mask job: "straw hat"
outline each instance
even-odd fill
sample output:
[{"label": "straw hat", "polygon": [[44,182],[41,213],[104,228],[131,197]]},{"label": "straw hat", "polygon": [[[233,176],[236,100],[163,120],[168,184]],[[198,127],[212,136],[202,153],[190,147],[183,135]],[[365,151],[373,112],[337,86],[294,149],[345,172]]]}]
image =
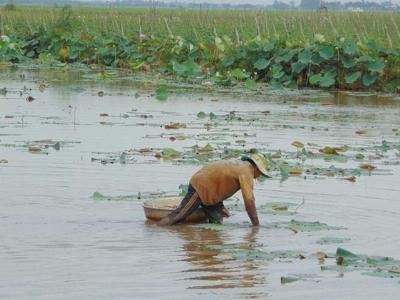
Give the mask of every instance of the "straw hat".
[{"label": "straw hat", "polygon": [[246,161],[252,161],[257,167],[262,174],[267,177],[271,177],[268,174],[269,163],[267,158],[262,154],[259,152],[255,152],[257,153],[252,153],[248,155],[245,155],[241,157],[241,160]]}]

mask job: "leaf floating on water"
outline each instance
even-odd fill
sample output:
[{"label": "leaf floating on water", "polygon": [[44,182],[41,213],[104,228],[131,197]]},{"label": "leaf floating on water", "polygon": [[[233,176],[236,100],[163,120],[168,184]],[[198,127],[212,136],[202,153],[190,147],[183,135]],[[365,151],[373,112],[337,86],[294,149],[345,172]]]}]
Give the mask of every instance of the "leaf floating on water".
[{"label": "leaf floating on water", "polygon": [[289,177],[289,173],[290,167],[286,164],[282,164],[279,166],[280,172],[282,179],[287,179]]},{"label": "leaf floating on water", "polygon": [[207,114],[204,112],[202,111],[198,113],[197,116],[198,118],[203,119],[207,117]]},{"label": "leaf floating on water", "polygon": [[367,131],[365,130],[357,130],[355,133],[359,135],[363,135],[367,134]]},{"label": "leaf floating on water", "polygon": [[286,202],[270,202],[272,203],[267,203],[259,207],[258,208],[257,210],[261,213],[271,214],[276,215],[293,215],[294,213],[293,211],[289,211],[289,208],[293,208],[297,206],[297,204],[296,203]]},{"label": "leaf floating on water", "polygon": [[150,148],[142,148],[137,151],[140,153],[147,153],[152,152],[152,149]]},{"label": "leaf floating on water", "polygon": [[172,148],[164,148],[161,153],[163,159],[170,160],[175,159],[180,157],[181,153],[178,151]]},{"label": "leaf floating on water", "polygon": [[304,144],[302,142],[298,141],[295,141],[291,143],[291,145],[299,149],[304,148]]},{"label": "leaf floating on water", "polygon": [[228,230],[244,228],[248,228],[252,227],[248,224],[239,224],[235,223],[229,224],[220,224],[206,223],[202,223],[204,224],[201,224],[191,225],[196,228],[208,230],[213,230],[217,231]]},{"label": "leaf floating on water", "polygon": [[354,176],[350,176],[352,177],[343,178],[346,180],[352,182],[356,182],[356,177]]},{"label": "leaf floating on water", "polygon": [[292,220],[291,221],[287,228],[288,228],[296,232],[312,232],[326,230],[339,230],[346,229],[343,227],[331,226],[324,223],[321,223],[317,221],[315,222],[300,221]]},{"label": "leaf floating on water", "polygon": [[0,164],[4,164],[8,163],[8,160],[4,159],[1,159],[0,162]]},{"label": "leaf floating on water", "polygon": [[138,195],[122,195],[114,196],[104,195],[97,191],[93,193],[91,197],[93,200],[106,201],[116,201],[131,200],[135,200],[139,198]]},{"label": "leaf floating on water", "polygon": [[292,168],[289,170],[289,174],[293,176],[301,176],[303,174],[303,170],[299,168]]},{"label": "leaf floating on water", "polygon": [[167,100],[169,95],[169,91],[167,87],[165,86],[160,86],[156,91],[156,99],[162,101],[163,101]]},{"label": "leaf floating on water", "polygon": [[250,80],[247,80],[245,84],[247,86],[245,87],[251,90],[258,90],[260,88],[260,84],[253,80],[249,79]]},{"label": "leaf floating on water", "polygon": [[362,169],[369,170],[367,171],[372,171],[376,169],[376,166],[370,165],[372,164],[364,163],[366,164],[361,164],[358,166]]},{"label": "leaf floating on water", "polygon": [[366,157],[361,153],[357,153],[355,157],[357,160],[362,160]]},{"label": "leaf floating on water", "polygon": [[386,270],[376,269],[378,270],[368,272],[364,272],[360,274],[363,275],[376,277],[385,278],[400,278],[400,273],[392,272],[390,270]]},{"label": "leaf floating on water", "polygon": [[350,238],[346,238],[330,237],[322,237],[315,243],[319,244],[324,245],[336,244],[343,243],[347,242],[351,240]]},{"label": "leaf floating on water", "polygon": [[282,285],[292,283],[298,281],[307,281],[314,282],[318,283],[320,281],[320,277],[314,274],[293,274],[295,275],[282,276],[281,279],[281,283]]},{"label": "leaf floating on water", "polygon": [[195,145],[194,149],[198,152],[210,152],[214,151],[214,148],[208,143],[206,143],[208,144],[203,147],[196,147]]},{"label": "leaf floating on water", "polygon": [[288,211],[288,207],[287,205],[283,205],[276,204],[272,205],[272,210],[279,211]]},{"label": "leaf floating on water", "polygon": [[31,146],[28,146],[28,150],[29,152],[33,152],[33,153],[42,151],[41,147],[33,145],[29,145]]},{"label": "leaf floating on water", "polygon": [[323,148],[319,150],[319,152],[330,155],[339,155],[339,153],[338,153],[336,148],[326,146],[326,147]]},{"label": "leaf floating on water", "polygon": [[94,192],[92,196],[91,197],[92,199],[97,200],[109,200],[109,197],[106,196],[98,192]]},{"label": "leaf floating on water", "polygon": [[163,127],[166,129],[177,129],[186,128],[186,124],[180,123],[169,123],[171,124],[167,124]]}]

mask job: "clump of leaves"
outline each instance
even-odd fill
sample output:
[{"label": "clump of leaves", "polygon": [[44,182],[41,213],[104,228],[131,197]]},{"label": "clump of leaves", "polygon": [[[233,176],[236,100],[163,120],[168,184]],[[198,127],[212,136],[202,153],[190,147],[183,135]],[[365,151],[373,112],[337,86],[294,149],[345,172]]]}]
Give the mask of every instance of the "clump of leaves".
[{"label": "clump of leaves", "polygon": [[[397,92],[400,84],[400,54],[397,48],[385,48],[373,40],[361,43],[349,38],[338,38],[334,40],[327,40],[322,34],[316,34],[314,39],[300,42],[290,42],[282,38],[262,38],[258,36],[251,39],[234,41],[228,36],[219,36],[215,33],[206,33],[207,39],[187,39],[169,32],[167,36],[161,34],[145,35],[141,32],[124,33],[83,30],[73,30],[77,18],[70,9],[65,8],[60,11],[58,18],[44,26],[33,27],[27,34],[12,36],[9,46],[0,45],[0,58],[7,61],[20,62],[26,59],[38,60],[42,63],[57,64],[56,62],[94,64],[108,66],[129,68],[133,71],[148,72],[152,70],[165,75],[172,75],[181,80],[211,80],[214,84],[229,85],[241,84],[250,90],[258,90],[264,85],[276,88],[292,88],[313,87],[323,89],[333,89],[337,88],[354,90],[369,89]],[[161,86],[156,93],[157,100],[165,100],[168,96],[167,91]]]}]

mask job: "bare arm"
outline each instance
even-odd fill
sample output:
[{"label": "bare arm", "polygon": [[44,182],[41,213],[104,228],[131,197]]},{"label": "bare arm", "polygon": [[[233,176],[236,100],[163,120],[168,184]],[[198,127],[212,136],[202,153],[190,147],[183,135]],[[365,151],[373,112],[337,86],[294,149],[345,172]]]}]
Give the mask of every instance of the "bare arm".
[{"label": "bare arm", "polygon": [[256,207],[255,204],[255,198],[253,192],[253,178],[249,176],[240,176],[239,179],[242,194],[246,210],[249,217],[251,221],[254,226],[258,226],[259,224]]}]

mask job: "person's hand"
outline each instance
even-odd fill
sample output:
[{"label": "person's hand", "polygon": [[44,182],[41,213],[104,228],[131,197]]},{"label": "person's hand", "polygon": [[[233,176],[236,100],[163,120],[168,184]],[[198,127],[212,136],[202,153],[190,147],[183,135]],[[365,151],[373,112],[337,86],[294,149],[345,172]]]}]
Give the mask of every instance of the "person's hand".
[{"label": "person's hand", "polygon": [[257,215],[253,217],[252,216],[251,221],[253,226],[260,226],[259,220]]}]

